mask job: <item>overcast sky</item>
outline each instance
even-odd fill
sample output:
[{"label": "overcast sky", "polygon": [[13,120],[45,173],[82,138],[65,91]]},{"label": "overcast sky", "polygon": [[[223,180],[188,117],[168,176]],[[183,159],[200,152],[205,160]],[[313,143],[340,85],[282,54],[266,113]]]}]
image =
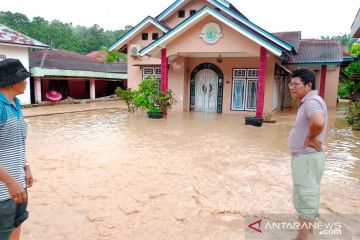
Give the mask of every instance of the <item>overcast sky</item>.
[{"label": "overcast sky", "polygon": [[[302,31],[302,38],[320,38],[320,36],[330,36],[337,35],[341,33],[350,33],[351,26],[360,6],[360,0],[252,0],[231,0],[229,1],[253,22],[263,28],[270,32],[289,31]],[[83,25],[88,27],[97,24],[107,30],[114,30],[123,29],[125,25],[130,25],[134,26],[147,16],[156,16],[176,0],[101,0],[101,1],[89,0],[0,0],[0,11],[20,12],[26,15],[31,19],[36,16],[40,16],[50,21],[55,19],[75,25]]]}]

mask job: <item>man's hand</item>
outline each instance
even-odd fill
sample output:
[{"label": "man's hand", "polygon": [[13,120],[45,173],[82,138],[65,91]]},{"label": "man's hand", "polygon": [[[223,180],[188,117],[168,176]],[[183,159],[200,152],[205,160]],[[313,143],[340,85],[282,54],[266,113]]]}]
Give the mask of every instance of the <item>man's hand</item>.
[{"label": "man's hand", "polygon": [[13,200],[17,203],[23,203],[27,201],[27,195],[24,188],[21,185],[21,184],[14,180],[7,184],[8,190]]},{"label": "man's hand", "polygon": [[322,151],[321,150],[322,143],[321,142],[316,139],[318,138],[313,138],[307,137],[305,142],[304,147],[311,147],[318,151]]},{"label": "man's hand", "polygon": [[26,184],[27,188],[31,188],[33,184],[33,178],[30,168],[30,166],[28,165],[24,167],[25,174],[26,180]]}]

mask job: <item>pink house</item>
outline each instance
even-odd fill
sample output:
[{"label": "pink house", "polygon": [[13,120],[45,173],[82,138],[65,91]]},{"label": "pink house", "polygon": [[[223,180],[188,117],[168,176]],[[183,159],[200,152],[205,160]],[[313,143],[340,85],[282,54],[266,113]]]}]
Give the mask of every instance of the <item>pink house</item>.
[{"label": "pink house", "polygon": [[256,116],[262,116],[266,112],[270,112],[291,106],[291,101],[288,87],[289,77],[292,70],[301,67],[309,68],[315,71],[317,78],[317,87],[330,108],[336,106],[339,71],[343,58],[340,42],[335,40],[327,40],[301,39],[301,32],[270,33],[253,23],[231,4],[225,0],[177,0],[156,17],[147,17],[113,44],[109,50],[116,50],[128,54],[128,87],[136,89],[139,83],[149,74],[155,75],[161,82],[161,89],[172,89],[178,102],[174,107],[175,111],[190,111],[228,113],[243,113],[256,112]]}]

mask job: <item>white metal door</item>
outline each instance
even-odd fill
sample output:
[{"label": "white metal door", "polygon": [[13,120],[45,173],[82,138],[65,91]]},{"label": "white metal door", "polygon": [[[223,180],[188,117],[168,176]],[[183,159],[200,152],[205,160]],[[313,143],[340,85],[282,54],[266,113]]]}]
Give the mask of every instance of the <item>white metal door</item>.
[{"label": "white metal door", "polygon": [[217,112],[217,103],[218,81],[218,76],[213,70],[207,69],[203,69],[196,74],[195,79],[195,111],[202,112]]},{"label": "white metal door", "polygon": [[273,104],[272,109],[274,110],[278,108],[279,103],[278,99],[279,101],[279,90],[280,84],[278,83],[280,83],[279,79],[274,79],[274,83],[273,96]]}]

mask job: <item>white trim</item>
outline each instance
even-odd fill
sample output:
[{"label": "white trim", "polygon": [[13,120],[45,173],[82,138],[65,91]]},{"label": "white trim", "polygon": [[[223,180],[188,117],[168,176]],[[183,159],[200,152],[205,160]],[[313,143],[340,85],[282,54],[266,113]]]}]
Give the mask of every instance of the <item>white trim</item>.
[{"label": "white trim", "polygon": [[[256,111],[256,109],[257,101],[254,108],[252,109],[248,108],[248,98],[249,90],[248,92],[249,88],[248,90],[249,84],[249,82],[258,82],[258,79],[252,78],[248,79],[247,78],[246,84],[246,88],[245,93],[246,91],[245,107],[245,111]],[[256,84],[256,94],[258,90],[258,87]]]},{"label": "white trim", "polygon": [[[141,22],[140,22],[138,26],[136,26],[127,33],[124,35],[115,43],[109,48],[109,51],[116,50],[120,49],[126,41],[130,40],[133,36],[134,34],[138,34],[140,30],[141,30],[150,23],[154,25],[162,31],[166,33],[169,30],[157,22],[152,18],[151,17],[147,17]],[[161,34],[158,35],[161,36]]]},{"label": "white trim", "polygon": [[51,69],[46,68],[32,67],[30,69],[30,73],[32,73],[34,77],[55,76],[77,77],[88,77],[101,78],[114,79],[125,80],[129,77],[128,76],[127,74],[119,73],[96,72],[76,70]]},{"label": "white trim", "polygon": [[[263,36],[270,39],[281,46],[285,48],[286,50],[291,51],[293,47],[289,44],[281,40],[274,36],[270,33],[264,32],[264,30],[261,30],[256,24],[252,23],[249,21],[240,16],[231,9],[230,10],[230,5],[227,1],[223,0],[208,0],[206,1],[217,7],[228,14],[247,26],[259,33]],[[185,1],[181,1],[177,4],[170,10],[168,12],[164,13],[158,17],[158,20],[162,21],[163,20],[170,14],[181,4]]]},{"label": "white trim", "polygon": [[[232,83],[232,93],[231,100],[232,98],[231,105],[231,110],[238,111],[244,111],[245,109],[245,104],[246,98],[245,100],[246,90],[246,78],[243,79],[239,78],[233,78]],[[242,94],[243,94],[242,98],[243,98],[242,100],[243,104],[243,108],[240,108],[234,107],[234,96],[235,92],[234,89],[235,85],[235,81],[243,81],[244,83],[244,90]]]},{"label": "white trim", "polygon": [[21,44],[13,43],[8,43],[0,42],[0,45],[10,46],[17,47],[31,48],[42,49],[49,49],[49,47],[48,46],[44,46],[30,45]]},{"label": "white trim", "polygon": [[178,25],[170,34],[166,34],[157,41],[151,44],[146,47],[139,53],[143,56],[147,54],[151,51],[158,46],[162,46],[166,45],[166,41],[172,38],[172,37],[186,28],[191,24],[195,22],[207,14],[212,16],[227,25],[234,29],[253,41],[265,48],[271,52],[275,55],[279,57],[282,55],[282,51],[279,49],[274,49],[270,44],[266,42],[261,42],[258,38],[257,40],[255,35],[243,28],[234,24],[231,20],[224,16],[218,13],[213,9],[209,7],[206,7],[193,16],[191,20],[185,24],[186,20],[181,24]]}]

